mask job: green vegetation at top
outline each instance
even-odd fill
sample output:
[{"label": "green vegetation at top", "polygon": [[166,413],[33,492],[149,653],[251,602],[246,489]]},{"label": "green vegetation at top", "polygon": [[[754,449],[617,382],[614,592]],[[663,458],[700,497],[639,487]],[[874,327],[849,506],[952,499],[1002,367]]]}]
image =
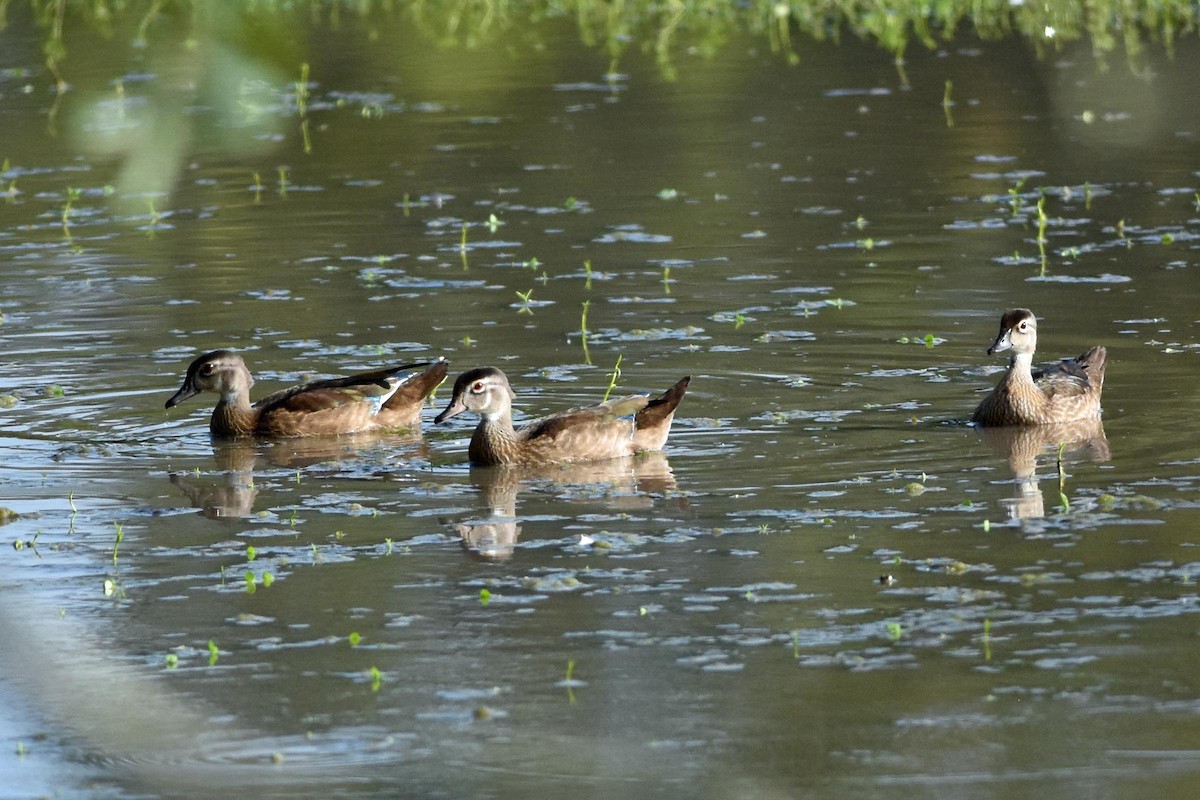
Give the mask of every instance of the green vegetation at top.
[{"label": "green vegetation at top", "polygon": [[[1120,50],[1134,58],[1148,41],[1160,41],[1168,50],[1180,35],[1194,33],[1200,20],[1200,3],[1190,0],[876,0],[501,0],[31,0],[34,18],[41,31],[46,64],[61,84],[69,37],[82,35],[75,22],[86,22],[95,34],[119,39],[123,30],[138,46],[163,38],[232,40],[244,46],[263,42],[262,34],[310,24],[334,26],[391,17],[408,21],[441,45],[474,47],[520,34],[536,37],[537,22],[571,21],[586,46],[605,48],[615,62],[632,47],[653,53],[664,70],[672,73],[672,56],[686,47],[702,54],[715,54],[732,35],[748,35],[764,41],[770,49],[793,62],[800,61],[802,40],[835,41],[847,32],[875,42],[901,59],[913,40],[931,48],[963,31],[990,38],[1019,34],[1047,51],[1061,43],[1088,39],[1098,57]],[[0,28],[16,15],[13,0],[0,0]]]}]

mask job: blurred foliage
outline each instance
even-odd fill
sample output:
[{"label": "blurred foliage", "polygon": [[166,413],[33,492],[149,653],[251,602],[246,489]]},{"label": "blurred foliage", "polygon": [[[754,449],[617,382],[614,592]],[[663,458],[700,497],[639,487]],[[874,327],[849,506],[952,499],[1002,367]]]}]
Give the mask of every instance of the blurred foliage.
[{"label": "blurred foliage", "polygon": [[[953,38],[958,31],[968,31],[987,39],[1018,34],[1043,47],[1087,38],[1098,57],[1121,51],[1134,58],[1148,41],[1158,41],[1169,49],[1178,36],[1196,31],[1200,16],[1200,4],[1193,0],[767,0],[419,0],[30,0],[42,36],[46,65],[62,84],[61,68],[69,50],[64,31],[68,18],[87,21],[94,32],[111,37],[121,21],[137,23],[133,41],[140,46],[166,28],[183,29],[192,39],[241,27],[317,24],[339,25],[347,18],[402,14],[439,44],[471,48],[506,36],[548,19],[573,20],[585,45],[605,48],[615,61],[631,46],[653,52],[664,70],[672,71],[672,55],[684,48],[712,54],[733,35],[749,33],[792,62],[798,60],[801,39],[836,40],[846,32],[875,42],[901,59],[913,40],[929,48]],[[13,0],[0,0],[0,26],[9,18]]]},{"label": "blurred foliage", "polygon": [[[989,38],[1019,35],[1045,54],[1066,43],[1087,39],[1099,58],[1123,51],[1132,63],[1149,41],[1169,49],[1180,35],[1196,32],[1200,6],[1196,0],[241,0],[239,0],[0,0],[0,32],[12,42],[40,43],[42,57],[62,96],[69,85],[77,86],[70,129],[80,150],[122,164],[116,197],[138,203],[170,193],[190,153],[210,146],[234,157],[266,149],[288,119],[299,119],[307,147],[307,57],[321,48],[322,31],[348,29],[366,43],[380,40],[380,22],[411,27],[437,47],[467,49],[497,44],[512,48],[539,48],[547,31],[573,25],[585,47],[607,52],[614,72],[622,56],[633,51],[651,54],[666,77],[674,77],[676,55],[712,56],[735,37],[757,41],[791,63],[799,63],[804,41],[836,41],[848,33],[888,50],[900,65],[912,41],[931,49],[961,33]],[[122,76],[88,71],[89,55],[116,46],[138,52],[138,72]],[[57,101],[49,114],[51,133],[56,133]],[[212,112],[202,123],[193,111],[198,107]],[[128,81],[139,81],[136,91],[126,91]]]}]

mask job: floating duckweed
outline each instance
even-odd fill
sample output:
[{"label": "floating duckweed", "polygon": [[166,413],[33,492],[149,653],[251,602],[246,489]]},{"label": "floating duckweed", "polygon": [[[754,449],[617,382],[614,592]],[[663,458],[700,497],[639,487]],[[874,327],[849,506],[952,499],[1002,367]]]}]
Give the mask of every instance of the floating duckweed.
[{"label": "floating duckweed", "polygon": [[347,639],[351,647],[357,647],[362,639],[361,635],[357,631],[353,631],[348,635]]},{"label": "floating duckweed", "polygon": [[903,631],[901,624],[897,622],[890,622],[886,625],[889,638],[893,641],[897,641],[902,637]]},{"label": "floating duckweed", "polygon": [[178,664],[178,655],[174,653],[168,653],[165,657],[164,661],[166,669],[175,669]]},{"label": "floating duckweed", "polygon": [[491,598],[491,593],[487,588],[482,588],[479,593],[479,597],[481,605],[486,607],[489,603]]},{"label": "floating duckweed", "polygon": [[247,561],[254,561],[256,557],[256,548],[252,545],[248,545],[246,548],[246,555]]},{"label": "floating duckweed", "polygon": [[371,666],[369,672],[371,680],[371,690],[373,693],[379,691],[382,681],[382,672],[375,666]]},{"label": "floating duckweed", "polygon": [[219,658],[219,649],[213,640],[209,639],[207,646],[209,653],[209,658],[208,663],[210,667],[216,664]]},{"label": "floating duckweed", "polygon": [[905,486],[905,491],[912,496],[917,496],[924,493],[926,491],[926,487],[922,484],[917,482],[911,482]]},{"label": "floating duckweed", "polygon": [[268,588],[274,583],[275,579],[272,573],[268,572],[264,572],[261,579],[263,584],[264,588]]}]

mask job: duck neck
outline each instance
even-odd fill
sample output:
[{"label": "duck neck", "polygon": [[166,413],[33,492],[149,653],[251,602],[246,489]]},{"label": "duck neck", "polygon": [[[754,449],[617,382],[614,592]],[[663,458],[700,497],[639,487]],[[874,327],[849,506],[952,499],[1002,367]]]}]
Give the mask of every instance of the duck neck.
[{"label": "duck neck", "polygon": [[482,416],[473,434],[469,449],[470,460],[475,464],[488,465],[510,463],[516,450],[516,432],[514,428],[510,408]]},{"label": "duck neck", "polygon": [[1008,378],[1009,382],[1017,382],[1033,384],[1032,371],[1032,353],[1023,353],[1014,352],[1011,357]]},{"label": "duck neck", "polygon": [[213,435],[226,436],[248,435],[254,432],[258,415],[249,402],[248,392],[244,389],[227,391],[222,394],[214,410],[210,423],[210,430]]}]

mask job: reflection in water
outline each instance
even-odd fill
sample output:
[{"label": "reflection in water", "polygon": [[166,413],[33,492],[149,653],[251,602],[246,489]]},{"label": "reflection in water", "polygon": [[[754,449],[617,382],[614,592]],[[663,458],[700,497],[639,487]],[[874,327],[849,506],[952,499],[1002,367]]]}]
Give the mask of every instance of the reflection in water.
[{"label": "reflection in water", "polygon": [[478,506],[485,515],[481,519],[455,523],[453,527],[467,550],[487,559],[502,560],[511,557],[522,529],[517,523],[516,500],[520,489],[547,483],[572,494],[594,498],[598,487],[610,506],[622,509],[647,508],[653,505],[655,495],[663,495],[676,487],[675,479],[665,453],[654,451],[620,459],[530,467],[512,466],[474,467],[471,471],[471,480],[479,490]]},{"label": "reflection in water", "polygon": [[333,437],[288,438],[275,441],[213,440],[213,454],[219,474],[191,473],[170,473],[170,480],[204,516],[211,518],[244,518],[253,514],[253,505],[258,492],[252,475],[259,466],[299,470],[317,464],[341,461],[357,457],[370,447],[387,446],[393,457],[406,459],[426,455],[427,447],[419,433],[398,435],[376,432],[366,432]]},{"label": "reflection in water", "polygon": [[1044,499],[1036,477],[1036,459],[1043,451],[1057,455],[1058,447],[1063,445],[1063,458],[1104,462],[1110,458],[1110,451],[1101,419],[1095,419],[1048,425],[989,428],[977,428],[978,433],[995,454],[1007,460],[1018,488],[1016,495],[1011,499],[1002,502],[1008,510],[1010,519],[1037,519],[1045,516]]}]

